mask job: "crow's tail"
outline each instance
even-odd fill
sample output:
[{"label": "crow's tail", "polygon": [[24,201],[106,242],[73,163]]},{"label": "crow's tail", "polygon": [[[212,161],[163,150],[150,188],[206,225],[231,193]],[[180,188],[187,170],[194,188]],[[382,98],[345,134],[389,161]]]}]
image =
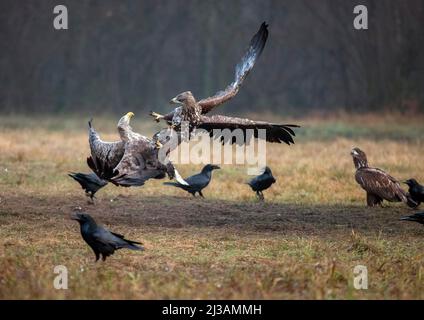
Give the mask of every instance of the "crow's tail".
[{"label": "crow's tail", "polygon": [[411,195],[407,195],[407,200],[406,204],[411,208],[417,208],[419,205],[420,204],[416,202],[409,196]]},{"label": "crow's tail", "polygon": [[167,185],[177,187],[182,188],[182,185],[178,183],[174,182],[164,182],[163,185]]},{"label": "crow's tail", "polygon": [[126,249],[127,248],[133,250],[144,251],[144,246],[143,248],[142,243],[125,239],[125,240],[127,243]]}]

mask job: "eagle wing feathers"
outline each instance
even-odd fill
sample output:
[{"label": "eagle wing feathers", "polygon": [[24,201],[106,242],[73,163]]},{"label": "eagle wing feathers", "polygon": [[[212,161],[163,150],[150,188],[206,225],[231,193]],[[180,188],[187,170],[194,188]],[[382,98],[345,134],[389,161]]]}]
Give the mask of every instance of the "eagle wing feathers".
[{"label": "eagle wing feathers", "polygon": [[355,175],[355,179],[362,188],[369,193],[379,197],[388,201],[401,201],[407,203],[408,199],[407,193],[402,189],[398,181],[393,177],[388,174],[382,170],[375,168],[366,167],[358,169]]},{"label": "eagle wing feathers", "polygon": [[268,35],[268,26],[264,21],[259,30],[251,40],[248,50],[237,65],[235,69],[235,80],[225,89],[217,93],[213,96],[203,99],[198,102],[202,109],[202,114],[210,112],[214,107],[227,101],[234,97],[238,92],[244,80],[252,69],[255,63],[263,51]]},{"label": "eagle wing feathers", "polygon": [[[252,130],[253,135],[256,139],[259,135],[259,129],[266,129],[266,141],[279,143],[283,142],[289,145],[294,143],[293,137],[295,133],[292,128],[300,127],[298,125],[286,124],[276,124],[263,121],[253,121],[248,119],[218,115],[212,116],[201,116],[201,123],[197,126],[199,129],[203,129],[209,132],[212,137],[220,139],[225,143],[231,140],[232,144],[237,141],[233,136],[224,137],[221,131],[215,130],[213,129],[228,129],[232,130],[239,129],[243,131],[245,139],[250,140],[253,136],[246,134],[248,129]],[[240,143],[244,143],[244,141],[240,141]]]}]

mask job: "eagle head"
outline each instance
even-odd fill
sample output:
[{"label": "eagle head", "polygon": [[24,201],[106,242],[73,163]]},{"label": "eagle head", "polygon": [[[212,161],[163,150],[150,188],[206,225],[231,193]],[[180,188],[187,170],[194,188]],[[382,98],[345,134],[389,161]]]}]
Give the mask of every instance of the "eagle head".
[{"label": "eagle head", "polygon": [[118,129],[121,126],[128,126],[132,117],[134,117],[134,113],[133,112],[129,112],[122,116],[118,122]]},{"label": "eagle head", "polygon": [[194,106],[196,103],[196,101],[191,91],[187,91],[177,95],[177,96],[170,100],[171,105],[172,104],[176,104],[184,106]]},{"label": "eagle head", "polygon": [[360,149],[356,147],[351,150],[351,153],[356,170],[362,167],[367,167],[368,165],[366,154]]},{"label": "eagle head", "polygon": [[134,118],[134,114],[133,112],[129,112],[122,116],[118,122],[117,128],[122,140],[125,141],[127,141],[129,136],[132,131],[132,129],[130,125],[130,121],[133,116]]}]

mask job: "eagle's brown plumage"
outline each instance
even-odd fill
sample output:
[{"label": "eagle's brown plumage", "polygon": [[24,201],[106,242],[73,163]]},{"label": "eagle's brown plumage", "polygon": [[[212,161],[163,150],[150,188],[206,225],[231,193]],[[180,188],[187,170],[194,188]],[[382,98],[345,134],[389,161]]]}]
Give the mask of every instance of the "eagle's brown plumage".
[{"label": "eagle's brown plumage", "polygon": [[198,103],[202,110],[202,114],[208,113],[215,107],[226,102],[235,96],[238,92],[244,80],[253,67],[256,61],[261,54],[265,46],[269,33],[267,28],[268,26],[264,21],[257,32],[251,40],[248,50],[237,65],[235,71],[235,80],[225,89],[217,93],[213,96],[200,100]]},{"label": "eagle's brown plumage", "polygon": [[198,128],[207,130],[213,136],[213,129],[241,129],[245,131],[248,129],[254,129],[254,136],[257,137],[257,129],[266,129],[266,141],[279,143],[284,142],[288,144],[294,143],[293,137],[295,134],[292,128],[300,127],[296,125],[282,124],[276,124],[260,121],[217,115],[211,117],[203,116],[217,106],[224,103],[234,97],[238,92],[244,80],[252,69],[263,50],[268,37],[268,25],[264,22],[257,33],[253,37],[250,43],[248,50],[237,65],[235,71],[235,80],[225,89],[217,93],[213,96],[197,101],[190,91],[183,92],[172,99],[171,103],[180,105],[170,113],[163,116],[153,112],[151,114],[159,122],[161,118],[181,132],[181,121],[188,121],[190,132]]},{"label": "eagle's brown plumage", "polygon": [[383,200],[386,200],[392,202],[403,202],[411,207],[415,207],[416,205],[406,192],[401,187],[399,182],[383,170],[377,168],[369,167],[366,155],[363,151],[358,148],[352,148],[351,153],[356,170],[355,179],[360,186],[367,192],[367,202],[368,206],[372,206],[381,205]]},{"label": "eagle's brown plumage", "polygon": [[[244,132],[245,141],[240,142],[248,142],[253,137],[257,138],[260,129],[266,130],[266,140],[270,142],[280,143],[283,142],[289,144],[294,143],[293,137],[295,134],[292,128],[299,127],[296,125],[286,124],[282,125],[260,121],[253,121],[248,119],[224,116],[220,115],[215,115],[211,116],[201,116],[201,121],[197,128],[207,130],[213,138],[221,139],[224,144],[232,137],[223,136],[221,130],[213,130],[216,129],[226,129],[233,130],[240,129]],[[237,140],[234,139],[230,141],[233,143]]]},{"label": "eagle's brown plumage", "polygon": [[[165,165],[159,161],[159,151],[156,147],[154,140],[146,137],[134,132],[129,124],[131,118],[134,114],[131,111],[121,118],[118,123],[118,130],[121,140],[116,142],[108,142],[102,141],[90,122],[89,125],[89,140],[91,152],[91,156],[87,158],[87,163],[92,170],[101,178],[121,186],[141,186],[150,178],[159,179],[164,178],[167,174],[171,179],[175,177],[178,181],[181,177],[170,161]],[[182,181],[183,185],[186,182]]]}]

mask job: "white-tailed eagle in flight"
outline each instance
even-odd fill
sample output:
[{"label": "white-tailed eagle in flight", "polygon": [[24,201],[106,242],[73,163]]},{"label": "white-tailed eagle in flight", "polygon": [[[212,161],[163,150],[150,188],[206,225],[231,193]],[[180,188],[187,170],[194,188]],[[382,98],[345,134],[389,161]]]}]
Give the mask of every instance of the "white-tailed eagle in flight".
[{"label": "white-tailed eagle in flight", "polygon": [[251,129],[254,137],[258,137],[258,129],[266,129],[266,141],[279,143],[283,142],[289,144],[294,143],[293,136],[295,136],[293,129],[300,126],[289,124],[279,124],[220,115],[206,116],[211,110],[233,98],[238,92],[244,80],[252,69],[255,63],[263,51],[268,35],[267,23],[263,22],[259,30],[253,37],[247,51],[235,68],[235,80],[225,89],[210,97],[197,101],[190,91],[183,92],[172,99],[170,103],[179,105],[173,111],[165,115],[161,115],[152,111],[151,114],[158,123],[162,119],[178,131],[181,131],[181,123],[186,120],[189,124],[189,128],[190,132],[196,129],[205,129],[212,137],[223,139],[222,135],[214,129],[231,129],[229,130],[241,129],[245,134],[246,140],[250,138],[246,136],[246,130]]}]

